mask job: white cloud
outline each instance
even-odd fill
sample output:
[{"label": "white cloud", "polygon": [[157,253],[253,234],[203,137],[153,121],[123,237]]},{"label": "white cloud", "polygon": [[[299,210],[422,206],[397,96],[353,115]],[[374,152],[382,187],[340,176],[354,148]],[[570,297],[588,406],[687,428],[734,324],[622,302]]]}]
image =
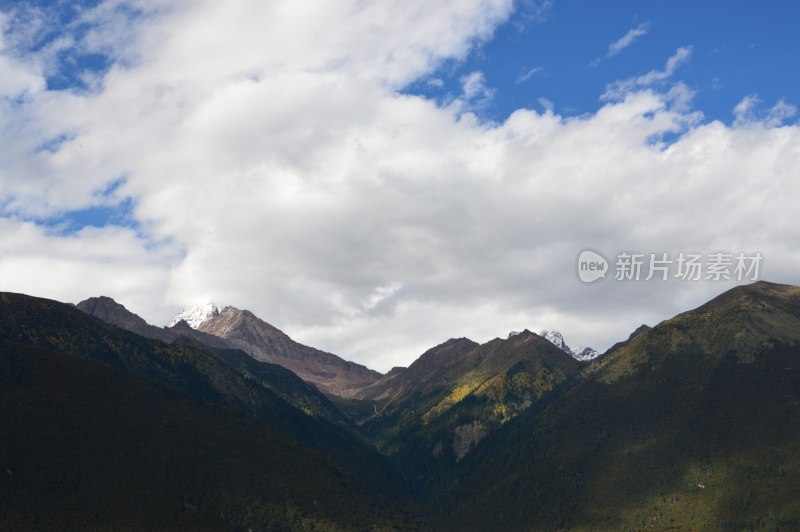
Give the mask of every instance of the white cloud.
[{"label": "white cloud", "polygon": [[528,80],[533,76],[542,74],[544,71],[544,67],[538,66],[527,70],[519,76],[517,78],[515,82],[518,84],[523,83]]},{"label": "white cloud", "polygon": [[634,41],[647,34],[649,29],[649,23],[643,23],[638,26],[631,29],[623,36],[616,41],[610,44],[608,48],[607,57],[611,57],[618,54],[624,49],[632,45]]},{"label": "white cloud", "polygon": [[673,55],[667,60],[664,70],[652,70],[642,75],[624,80],[617,81],[608,85],[602,98],[608,100],[617,100],[622,98],[631,91],[654,86],[671,78],[679,66],[686,62],[691,58],[692,52],[692,46],[679,47]]},{"label": "white cloud", "polygon": [[553,0],[518,0],[514,23],[520,29],[524,29],[525,25],[517,20],[517,18],[523,21],[530,22],[535,24],[545,22],[549,17],[553,4]]},{"label": "white cloud", "polygon": [[539,97],[537,100],[540,105],[546,110],[544,111],[552,112],[554,109],[554,103],[550,100],[544,97]]},{"label": "white cloud", "polygon": [[[90,39],[125,60],[107,73],[95,93],[77,94],[34,91],[24,104],[0,108],[0,184],[5,209],[30,218],[93,205],[109,182],[126,177],[117,194],[132,197],[144,239],[128,229],[87,230],[69,237],[53,235],[18,217],[0,219],[0,288],[73,301],[104,292],[156,324],[164,324],[189,301],[206,300],[248,308],[300,340],[383,370],[409,362],[432,344],[460,335],[483,341],[515,329],[560,328],[570,343],[607,347],[644,321],[650,323],[703,301],[728,285],[707,283],[601,283],[590,287],[579,284],[573,270],[576,251],[590,246],[609,254],[622,250],[756,249],[765,254],[765,275],[774,280],[800,283],[794,205],[800,185],[794,177],[800,160],[798,126],[748,128],[701,122],[689,108],[691,93],[684,85],[666,83],[691,50],[681,47],[663,69],[624,82],[598,112],[574,118],[520,109],[502,123],[482,123],[464,109],[398,92],[404,84],[431,76],[444,60],[463,58],[510,14],[511,2],[478,0],[452,2],[392,1],[370,4],[348,0],[307,3],[257,1],[153,3],[147,15],[130,22],[120,0],[86,14],[101,20]],[[464,78],[462,99],[473,103],[492,95],[481,72]],[[66,132],[69,136],[54,153],[35,151],[35,147]],[[667,132],[684,132],[674,144],[658,145],[651,140]],[[15,61],[36,73],[35,61]],[[781,105],[772,115],[788,116]]]},{"label": "white cloud", "polygon": [[607,54],[592,61],[591,66],[597,66],[605,59],[612,57],[620,53],[621,51],[630,46],[638,39],[648,33],[650,25],[649,22],[645,22],[631,29],[623,36],[617,40],[609,44]]},{"label": "white cloud", "polygon": [[465,76],[461,79],[463,88],[463,96],[468,101],[485,98],[491,98],[494,92],[486,86],[484,73],[475,71]]},{"label": "white cloud", "polygon": [[787,120],[796,116],[797,114],[797,107],[791,104],[787,104],[782,98],[771,108],[767,116],[765,125],[768,127],[777,127],[781,125]]},{"label": "white cloud", "polygon": [[789,119],[797,115],[797,107],[787,103],[781,99],[772,107],[766,111],[760,111],[759,107],[763,102],[759,99],[757,95],[748,95],[741,100],[735,107],[733,111],[735,118],[734,124],[740,126],[757,123],[769,128],[780,126]]},{"label": "white cloud", "polygon": [[90,227],[68,237],[50,233],[34,223],[11,218],[0,218],[0,247],[3,251],[3,259],[0,263],[0,290],[13,291],[48,297],[63,301],[75,302],[88,296],[88,292],[96,294],[112,294],[131,309],[147,313],[157,312],[165,304],[160,293],[168,288],[168,266],[180,257],[176,250],[170,246],[148,247],[132,230],[113,227],[99,229]]},{"label": "white cloud", "polygon": [[7,99],[14,100],[24,95],[39,92],[44,88],[44,79],[37,65],[29,65],[21,62],[14,52],[13,45],[10,41],[9,34],[11,23],[11,17],[0,12],[0,104],[8,105]]},{"label": "white cloud", "polygon": [[468,115],[470,120],[477,120],[475,113],[490,104],[495,94],[495,90],[487,86],[485,77],[483,73],[479,71],[474,71],[466,75],[462,76],[459,80],[461,84],[462,92],[457,98],[450,97],[450,101],[447,102],[447,107],[455,116]]},{"label": "white cloud", "polygon": [[752,121],[754,120],[754,110],[760,101],[756,95],[748,95],[741,100],[734,108],[734,114],[736,118],[736,122],[740,124]]}]

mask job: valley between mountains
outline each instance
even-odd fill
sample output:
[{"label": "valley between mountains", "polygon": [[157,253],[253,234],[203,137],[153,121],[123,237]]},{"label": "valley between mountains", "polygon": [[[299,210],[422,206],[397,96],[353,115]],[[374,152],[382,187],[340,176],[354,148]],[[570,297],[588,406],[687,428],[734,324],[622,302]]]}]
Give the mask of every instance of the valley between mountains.
[{"label": "valley between mountains", "polygon": [[703,305],[650,327],[643,325],[602,354],[589,347],[570,348],[558,331],[520,331],[480,344],[466,338],[449,339],[421,354],[411,365],[384,374],[298,342],[249,311],[207,304],[188,308],[167,327],[154,326],[109,297],[94,297],[73,305],[20,294],[0,293],[0,530],[82,529],[87,530],[634,530],[656,529],[800,530],[800,287],[763,282],[735,287]]}]

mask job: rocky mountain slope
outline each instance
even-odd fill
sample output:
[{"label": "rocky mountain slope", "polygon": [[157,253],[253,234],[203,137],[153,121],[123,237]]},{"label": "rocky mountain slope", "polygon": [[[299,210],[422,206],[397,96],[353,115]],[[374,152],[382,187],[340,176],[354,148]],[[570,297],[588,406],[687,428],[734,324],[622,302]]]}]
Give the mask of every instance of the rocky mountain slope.
[{"label": "rocky mountain slope", "polygon": [[346,361],[337,356],[295,342],[286,334],[248,312],[228,306],[221,311],[211,304],[198,305],[187,308],[174,319],[170,327],[161,328],[147,324],[145,320],[108,297],[101,296],[88,299],[77,304],[77,308],[106,322],[146,337],[169,343],[182,336],[190,338],[202,344],[221,349],[241,349],[257,360],[276,364],[287,368],[306,381],[315,385],[324,392],[336,396],[348,397],[357,390],[375,382],[381,374],[356,363]]},{"label": "rocky mountain slope", "polygon": [[148,324],[145,320],[111,298],[104,296],[90,298],[80,302],[75,306],[80,310],[102,321],[119,327],[142,336],[170,343],[182,336],[187,337],[208,346],[221,349],[228,349],[235,348],[232,344],[214,336],[197,331],[182,320],[174,321],[170,327],[161,328]]},{"label": "rocky mountain slope", "polygon": [[283,332],[257,317],[249,311],[228,306],[201,323],[199,331],[224,339],[234,346],[246,352],[258,360],[278,364],[292,371],[306,381],[312,383],[327,394],[349,398],[357,390],[369,385],[378,380],[382,375],[357,363],[349,362],[335,355],[296,342]]},{"label": "rocky mountain slope", "polygon": [[571,356],[578,361],[589,361],[599,356],[599,353],[594,349],[590,347],[584,347],[570,348],[566,343],[561,333],[555,330],[543,330],[540,335]]}]

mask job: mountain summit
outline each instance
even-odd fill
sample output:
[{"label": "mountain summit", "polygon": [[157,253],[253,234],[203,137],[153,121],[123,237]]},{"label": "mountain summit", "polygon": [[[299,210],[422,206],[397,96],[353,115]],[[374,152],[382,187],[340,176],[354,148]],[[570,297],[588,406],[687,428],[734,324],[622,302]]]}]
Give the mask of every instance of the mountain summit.
[{"label": "mountain summit", "polygon": [[100,296],[92,297],[80,302],[75,306],[80,310],[105,322],[146,337],[160,340],[169,343],[176,337],[175,333],[149,324],[142,318],[108,296]]},{"label": "mountain summit", "polygon": [[170,327],[174,326],[182,320],[194,329],[198,329],[207,321],[219,315],[219,308],[212,303],[208,302],[188,306],[171,321]]},{"label": "mountain summit", "polygon": [[303,379],[314,384],[321,390],[329,394],[345,397],[352,395],[355,391],[371,384],[380,378],[381,374],[357,363],[349,362],[335,355],[296,342],[282,331],[262,320],[249,311],[228,306],[215,314],[210,310],[210,317],[204,319],[198,327],[199,331],[225,339],[234,346],[246,352],[258,360],[278,364],[292,371]]},{"label": "mountain summit", "polygon": [[566,344],[561,332],[554,330],[543,330],[540,335],[571,356],[578,361],[587,361],[595,358],[600,355],[597,351],[590,347],[580,347],[572,349]]},{"label": "mountain summit", "polygon": [[101,295],[76,304],[78,309],[101,320],[146,337],[170,343],[181,337],[189,338],[204,345],[220,349],[240,349],[260,362],[268,362],[282,366],[325,393],[338,396],[347,397],[378,380],[381,374],[357,363],[349,362],[335,355],[296,342],[283,332],[255,316],[252,312],[228,306],[221,310],[212,303],[206,303],[190,306],[176,316],[169,328],[160,328],[149,324],[143,319],[112,299]]}]

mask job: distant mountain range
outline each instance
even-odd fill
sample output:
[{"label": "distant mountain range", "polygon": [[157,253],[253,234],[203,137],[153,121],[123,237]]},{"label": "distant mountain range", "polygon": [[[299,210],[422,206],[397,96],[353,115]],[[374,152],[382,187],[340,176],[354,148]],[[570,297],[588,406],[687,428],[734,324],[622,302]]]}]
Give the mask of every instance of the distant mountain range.
[{"label": "distant mountain range", "polygon": [[0,295],[0,530],[67,528],[109,529],[466,530],[546,530],[679,529],[800,530],[800,287],[762,282],[734,288],[704,305],[648,328],[644,324],[600,356],[592,350],[570,349],[558,331],[521,332],[480,344],[465,338],[451,339],[426,351],[407,368],[395,368],[384,375],[299,343],[246,310],[203,305],[188,308],[167,328],[153,326],[107,297],[92,298],[73,306],[18,294]]},{"label": "distant mountain range", "polygon": [[[204,344],[219,348],[241,349],[260,361],[273,363],[283,366],[329,395],[344,398],[364,398],[364,390],[385,381],[382,375],[359,364],[347,361],[336,355],[297,343],[281,331],[248,311],[229,306],[220,309],[211,302],[188,306],[174,318],[169,327],[160,328],[149,324],[143,319],[112,299],[104,296],[87,299],[77,304],[77,308],[95,317],[146,337],[169,342],[182,335],[192,338]],[[540,335],[580,362],[597,358],[600,354],[592,348],[571,349],[567,346],[560,332],[544,330]],[[512,331],[508,338],[520,333]]]}]

